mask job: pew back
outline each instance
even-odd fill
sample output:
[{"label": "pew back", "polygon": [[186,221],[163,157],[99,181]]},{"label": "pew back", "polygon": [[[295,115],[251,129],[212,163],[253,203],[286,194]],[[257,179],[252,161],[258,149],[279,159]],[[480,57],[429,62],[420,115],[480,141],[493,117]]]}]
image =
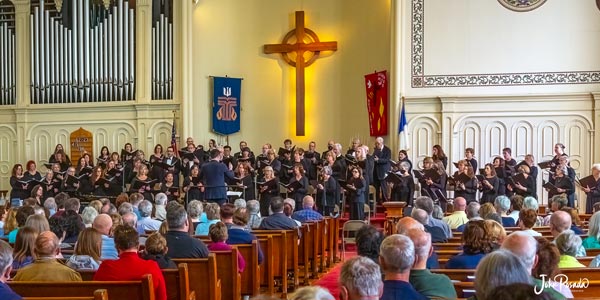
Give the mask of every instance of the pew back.
[{"label": "pew back", "polygon": [[221,300],[221,283],[217,276],[217,263],[215,254],[211,253],[207,258],[186,258],[172,259],[178,264],[184,263],[187,264],[189,277],[189,283],[190,290],[194,292],[197,299],[217,300]]}]

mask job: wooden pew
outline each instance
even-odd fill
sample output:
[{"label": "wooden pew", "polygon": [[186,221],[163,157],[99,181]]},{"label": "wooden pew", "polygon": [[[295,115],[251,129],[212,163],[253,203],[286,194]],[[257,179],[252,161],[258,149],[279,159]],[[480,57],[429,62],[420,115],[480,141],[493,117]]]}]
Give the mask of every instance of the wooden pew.
[{"label": "wooden pew", "polygon": [[433,246],[435,250],[461,250],[462,248],[462,243],[451,243],[447,242],[449,243],[432,243],[432,247]]},{"label": "wooden pew", "polygon": [[461,250],[434,250],[438,256],[439,259],[447,259],[451,258],[451,257],[461,253],[463,251]]},{"label": "wooden pew", "polygon": [[89,297],[89,295],[93,295],[96,290],[105,289],[112,299],[128,299],[151,300],[155,299],[154,289],[151,275],[148,274],[143,277],[141,281],[88,281],[74,282],[70,281],[66,282],[62,281],[58,282],[15,282],[13,281],[8,283],[12,290],[23,297],[57,297],[61,298],[70,297]]},{"label": "wooden pew", "polygon": [[301,242],[298,249],[299,267],[303,268],[303,279],[304,277],[303,285],[309,285],[310,273],[310,260],[312,256],[312,242],[314,239],[313,235],[312,224],[308,223],[303,223],[300,229],[302,236]]},{"label": "wooden pew", "polygon": [[[298,255],[298,249],[300,236],[298,230],[287,230],[283,232],[286,236],[286,245],[285,249],[287,253],[287,272],[293,272],[293,280],[291,283],[292,289],[300,286],[299,278]],[[287,297],[287,294],[284,295]]]},{"label": "wooden pew", "polygon": [[221,300],[221,282],[217,277],[217,263],[215,254],[211,253],[207,258],[184,258],[174,259],[172,260],[178,264],[184,263],[187,264],[189,277],[189,288],[194,292],[197,299],[217,300]]},{"label": "wooden pew", "polygon": [[24,297],[21,299],[26,300],[108,300],[107,291],[103,289],[99,289],[99,290],[94,291],[93,296],[87,297]]},{"label": "wooden pew", "polygon": [[432,269],[431,272],[434,273],[439,274],[443,274],[449,277],[452,281],[467,282],[472,281],[475,273],[475,269]]},{"label": "wooden pew", "polygon": [[326,245],[328,237],[327,225],[325,221],[323,220],[318,222],[319,244],[317,248],[317,255],[319,259],[319,272],[322,273],[326,271]]},{"label": "wooden pew", "polygon": [[327,251],[326,267],[329,268],[333,267],[334,261],[334,256],[333,249],[335,244],[336,244],[334,239],[335,223],[334,225],[335,219],[329,217],[325,217],[324,220],[326,229],[326,242],[324,243],[325,251],[326,253]]},{"label": "wooden pew", "polygon": [[568,277],[568,281],[578,281],[581,277],[581,279],[586,278],[589,280],[600,280],[600,268],[562,268],[564,269],[560,269],[558,273],[566,275]]},{"label": "wooden pew", "polygon": [[339,218],[333,218],[332,220],[333,226],[332,224],[333,232],[333,239],[334,243],[333,248],[333,258],[334,262],[339,262],[341,259],[338,252],[339,252],[340,240],[341,225],[340,224]]},{"label": "wooden pew", "polygon": [[[195,292],[190,290],[188,265],[185,263],[178,264],[178,269],[163,269],[162,271],[166,286],[168,300],[195,300],[196,296]],[[87,270],[78,271],[81,276],[83,281],[93,281],[95,271]]]},{"label": "wooden pew", "polygon": [[261,271],[259,275],[260,279],[260,285],[266,287],[266,290],[269,295],[274,295],[275,291],[275,261],[274,248],[273,243],[274,245],[273,237],[270,235],[263,236],[257,237],[260,246],[263,252],[264,259],[261,267]]},{"label": "wooden pew", "polygon": [[[240,244],[236,245],[238,250],[240,254],[244,257],[246,264],[245,270],[241,274],[241,294],[244,295],[257,296],[260,292],[260,283],[261,285],[260,277],[261,267],[258,263],[259,241],[255,240],[250,244]],[[268,258],[264,257],[264,261]],[[263,251],[263,257],[264,255],[264,249]]]},{"label": "wooden pew", "polygon": [[[278,278],[281,280],[282,298],[287,297],[288,283],[288,271],[289,269],[288,262],[295,260],[295,264],[292,264],[291,269],[295,266],[296,270],[294,273],[294,283],[298,282],[298,255],[297,230],[289,230],[295,233],[296,239],[291,238],[294,235],[289,235],[286,230],[255,230],[251,232],[260,239],[268,236],[272,236],[272,255],[273,259],[272,268],[274,278]],[[288,258],[289,253],[292,253],[292,257],[295,251],[295,257]],[[292,248],[291,243],[295,243]],[[287,240],[289,236],[290,241]],[[292,249],[288,249],[289,246]],[[271,288],[269,285],[269,291]]]},{"label": "wooden pew", "polygon": [[586,249],[586,255],[589,256],[595,256],[600,255],[600,249]]},{"label": "wooden pew", "polygon": [[221,282],[222,291],[221,294],[223,299],[241,300],[241,274],[239,273],[238,260],[238,250],[236,245],[232,245],[232,251],[212,251],[216,255],[217,265],[217,274],[218,278]]}]

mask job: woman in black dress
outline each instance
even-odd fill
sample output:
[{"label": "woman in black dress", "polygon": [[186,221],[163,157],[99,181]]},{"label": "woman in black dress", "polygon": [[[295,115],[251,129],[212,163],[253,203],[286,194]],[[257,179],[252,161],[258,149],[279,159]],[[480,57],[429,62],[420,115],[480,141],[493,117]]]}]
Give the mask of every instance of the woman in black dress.
[{"label": "woman in black dress", "polygon": [[263,168],[264,178],[264,182],[259,183],[260,204],[260,208],[261,216],[265,217],[269,216],[269,210],[271,199],[279,196],[279,180],[275,176],[272,166],[267,166]]},{"label": "woman in black dress", "polygon": [[14,199],[18,199],[23,200],[30,196],[27,192],[28,184],[23,183],[24,179],[23,168],[21,164],[15,164],[12,169],[10,180],[11,190],[10,196],[10,200]]},{"label": "woman in black dress", "polygon": [[191,167],[189,176],[185,177],[183,185],[183,190],[186,194],[186,204],[193,200],[197,200],[201,201],[204,200],[204,186],[200,180],[199,173],[199,169],[198,165],[193,164]]},{"label": "woman in black dress", "polygon": [[480,182],[479,187],[480,191],[482,192],[480,202],[481,204],[488,203],[494,203],[495,198],[498,196],[499,182],[495,169],[493,165],[488,163],[486,164],[484,169],[483,180]]}]

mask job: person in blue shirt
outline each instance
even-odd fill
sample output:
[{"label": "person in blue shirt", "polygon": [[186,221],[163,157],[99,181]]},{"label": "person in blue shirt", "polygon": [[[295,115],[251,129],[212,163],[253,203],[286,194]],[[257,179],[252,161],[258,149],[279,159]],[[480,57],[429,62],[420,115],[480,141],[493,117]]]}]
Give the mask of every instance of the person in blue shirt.
[{"label": "person in blue shirt", "polygon": [[10,278],[10,274],[12,270],[12,249],[9,244],[4,241],[0,240],[0,299],[5,300],[18,300],[23,299],[13,291],[11,289],[5,282]]},{"label": "person in blue shirt", "polygon": [[292,218],[300,222],[317,221],[322,220],[323,216],[318,212],[314,210],[314,200],[312,196],[308,195],[302,199],[302,205],[303,209],[296,211],[292,216]]},{"label": "person in blue shirt", "polygon": [[450,258],[446,264],[446,268],[451,269],[475,269],[480,260],[488,253],[490,253],[493,249],[490,235],[486,232],[485,223],[483,220],[472,220],[467,223],[463,235],[463,252]]},{"label": "person in blue shirt", "polygon": [[398,299],[415,300],[424,300],[428,298],[416,291],[409,281],[410,272],[415,260],[415,248],[411,239],[405,235],[395,234],[385,238],[380,247],[380,254],[379,261],[385,275],[385,278],[381,300],[394,300]]}]

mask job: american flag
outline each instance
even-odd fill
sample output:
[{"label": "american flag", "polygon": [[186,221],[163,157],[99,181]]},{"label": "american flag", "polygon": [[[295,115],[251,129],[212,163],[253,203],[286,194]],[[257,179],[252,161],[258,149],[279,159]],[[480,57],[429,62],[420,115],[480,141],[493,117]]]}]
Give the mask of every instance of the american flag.
[{"label": "american flag", "polygon": [[171,142],[171,146],[172,146],[176,156],[179,157],[178,148],[177,148],[176,129],[176,120],[174,116],[172,127]]}]

